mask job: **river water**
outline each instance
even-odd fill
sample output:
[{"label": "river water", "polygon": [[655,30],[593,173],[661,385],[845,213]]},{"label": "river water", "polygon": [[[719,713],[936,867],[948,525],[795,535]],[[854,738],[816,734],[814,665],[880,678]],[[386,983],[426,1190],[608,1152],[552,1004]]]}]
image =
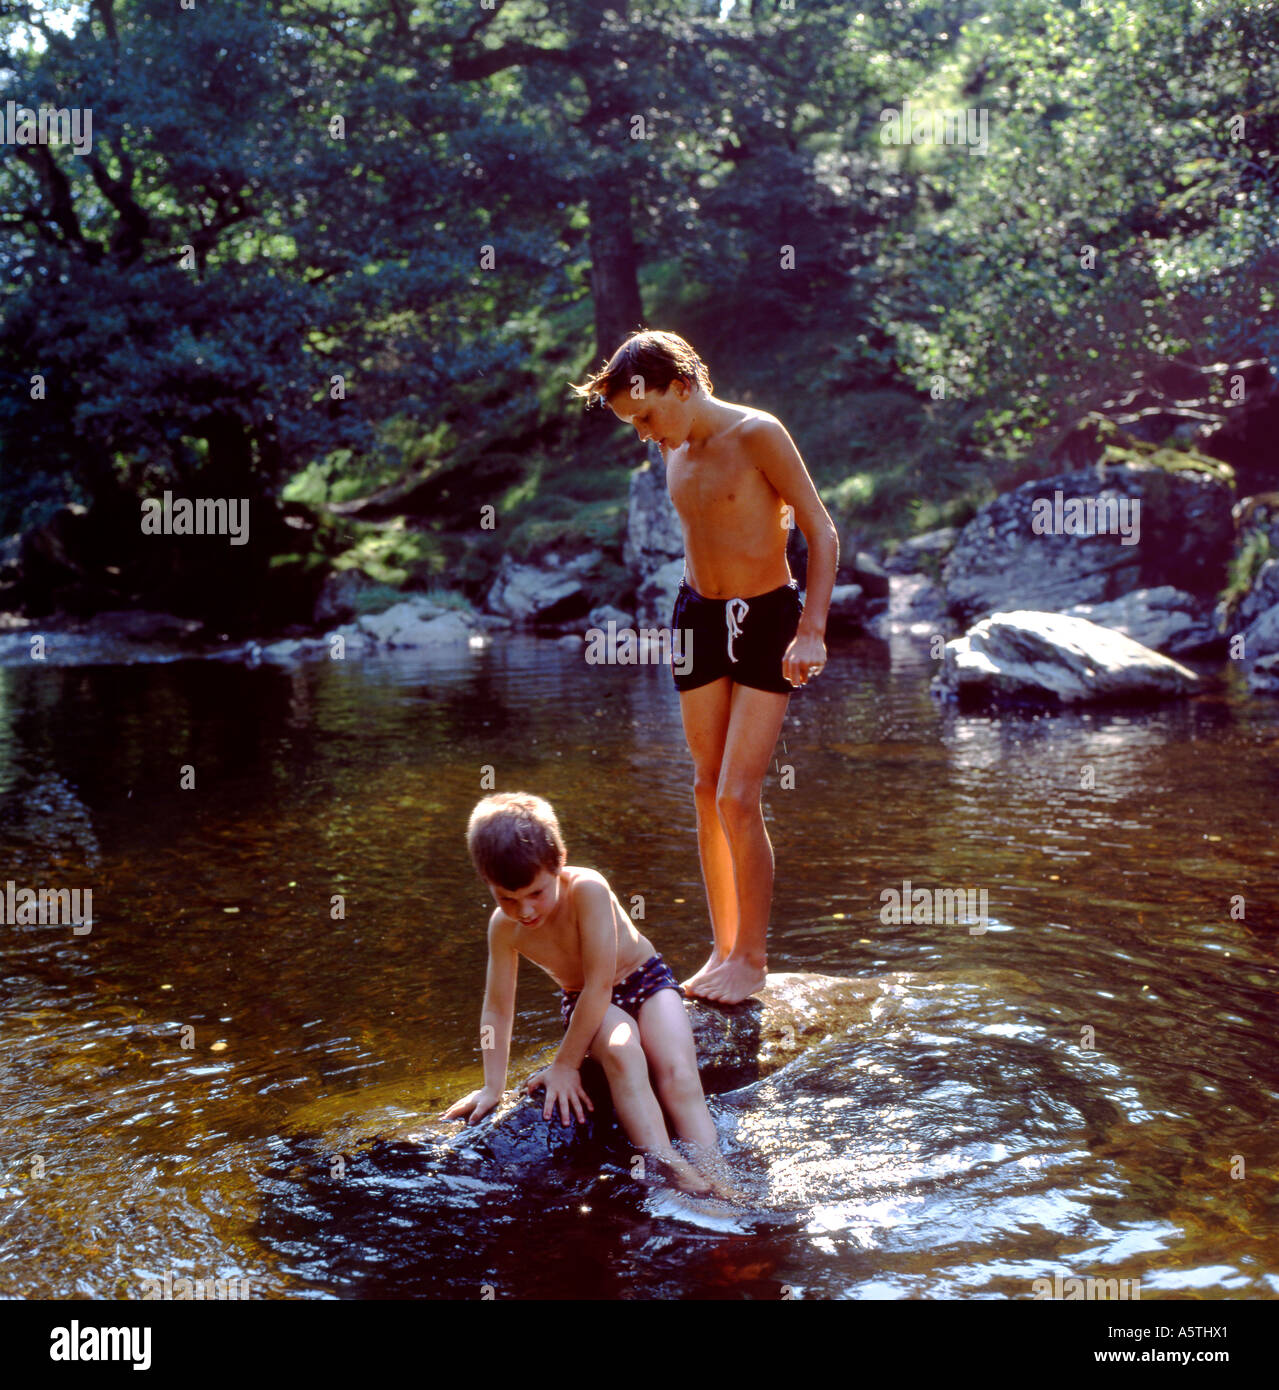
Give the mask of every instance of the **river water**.
[{"label": "river water", "polygon": [[[1232,671],[1219,692],[1149,710],[983,717],[938,704],[927,691],[933,664],[910,644],[834,643],[827,673],[792,701],[764,802],[777,862],[770,968],[896,978],[892,1006],[711,1107],[734,1169],[749,1177],[760,1212],[740,1221],[632,1182],[623,1164],[558,1169],[539,1190],[524,1190],[433,1118],[481,1078],[476,1045],[489,901],[464,851],[466,815],[485,788],[535,790],[556,804],[572,861],[602,870],[624,903],[643,895],[645,931],[682,974],[701,964],[709,935],[695,847],[691,773],[668,671],[655,667],[591,667],[567,647],[516,636],[482,650],[255,669],[213,662],[0,670],[0,882],[93,888],[93,927],[1,926],[0,1296],[139,1298],[151,1279],[246,1279],[254,1297],[1028,1298],[1037,1277],[1139,1278],[1142,1297],[1272,1298],[1279,1294],[1276,1152],[1279,702],[1250,696]],[[987,925],[881,921],[882,893],[903,885],[986,890]],[[510,1085],[560,1036],[556,994],[527,963],[521,972]],[[384,1136],[416,1136],[391,1164]]]}]

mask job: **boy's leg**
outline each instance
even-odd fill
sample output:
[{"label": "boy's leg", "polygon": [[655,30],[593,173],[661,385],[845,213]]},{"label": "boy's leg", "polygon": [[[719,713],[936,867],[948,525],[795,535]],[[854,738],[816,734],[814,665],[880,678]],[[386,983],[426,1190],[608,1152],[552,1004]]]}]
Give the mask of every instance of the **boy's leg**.
[{"label": "boy's leg", "polygon": [[639,1008],[639,1026],[642,1045],[657,1094],[671,1119],[677,1136],[712,1152],[718,1152],[718,1137],[707,1108],[701,1083],[694,1040],[682,998],[675,990],[666,988],[650,996]]},{"label": "boy's leg", "polygon": [[649,1079],[648,1061],[641,1041],[639,1023],[614,1004],[610,1003],[600,1028],[592,1040],[589,1052],[604,1068],[617,1115],[627,1136],[636,1148],[666,1163],[675,1175],[677,1183],[686,1190],[705,1192],[711,1185],[673,1150],[662,1113]]},{"label": "boy's leg", "polygon": [[690,979],[683,982],[686,989],[693,987],[704,976],[727,959],[737,938],[738,908],[731,852],[716,805],[729,725],[733,685],[726,676],[680,695],[680,709],[687,743],[694,763],[694,793],[697,823],[698,848],[714,942],[710,958]]},{"label": "boy's leg", "polygon": [[762,784],[788,707],[789,695],[732,684],[731,709],[716,801],[718,816],[723,825],[732,860],[738,914],[736,935],[728,956],[685,988],[701,997],[721,1003],[738,1003],[762,987],[766,978],[766,938],[773,888],[774,860],[761,809]]}]

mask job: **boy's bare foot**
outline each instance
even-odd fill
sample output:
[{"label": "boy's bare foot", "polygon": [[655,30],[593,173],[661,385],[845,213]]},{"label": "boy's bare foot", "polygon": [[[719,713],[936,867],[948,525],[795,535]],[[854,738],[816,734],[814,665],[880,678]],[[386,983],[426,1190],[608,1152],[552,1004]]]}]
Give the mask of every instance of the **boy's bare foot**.
[{"label": "boy's bare foot", "polygon": [[712,1195],[721,1200],[741,1206],[747,1206],[751,1204],[749,1197],[739,1189],[733,1186],[722,1178],[711,1176],[710,1181]]},{"label": "boy's bare foot", "polygon": [[705,978],[724,962],[716,946],[707,961],[702,967],[686,980],[682,982],[682,987],[688,992],[694,994],[698,993],[698,987]]},{"label": "boy's bare foot", "polygon": [[740,1003],[765,986],[767,976],[766,965],[755,966],[742,958],[730,955],[715,968],[700,974],[684,987],[698,997],[717,1003],[731,1004]]},{"label": "boy's bare foot", "polygon": [[715,1184],[706,1178],[689,1162],[676,1154],[672,1153],[662,1159],[668,1169],[674,1184],[679,1190],[696,1195],[711,1195],[715,1190]]},{"label": "boy's bare foot", "polygon": [[751,1204],[751,1199],[743,1192],[734,1186],[731,1180],[732,1175],[721,1152],[710,1152],[695,1145],[691,1149],[691,1159],[698,1171],[709,1180],[711,1195],[724,1201],[744,1206]]}]

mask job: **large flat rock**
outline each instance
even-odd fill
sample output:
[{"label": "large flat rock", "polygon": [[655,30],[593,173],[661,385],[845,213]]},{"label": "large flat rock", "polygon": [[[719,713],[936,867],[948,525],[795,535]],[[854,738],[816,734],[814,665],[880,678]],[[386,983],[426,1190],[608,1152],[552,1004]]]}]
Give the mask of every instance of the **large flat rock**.
[{"label": "large flat rock", "polygon": [[994,613],[945,646],[942,670],[933,682],[934,692],[955,697],[965,704],[1030,702],[1054,705],[1096,701],[1137,702],[1183,695],[1199,689],[1200,679],[1188,668],[1119,633],[1084,619],[1057,613],[1018,611]]}]

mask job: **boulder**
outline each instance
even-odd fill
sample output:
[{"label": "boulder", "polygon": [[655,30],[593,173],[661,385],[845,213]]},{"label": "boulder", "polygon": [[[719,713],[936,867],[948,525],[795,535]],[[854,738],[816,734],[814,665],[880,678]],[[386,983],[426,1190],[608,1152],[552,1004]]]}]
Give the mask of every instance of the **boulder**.
[{"label": "boulder", "polygon": [[609,621],[613,622],[618,630],[633,628],[635,624],[632,615],[611,605],[601,605],[589,611],[588,622],[590,627],[606,629]]},{"label": "boulder", "polygon": [[146,643],[186,642],[200,634],[204,626],[201,620],[184,618],[165,613],[140,610],[101,611],[92,619],[92,628],[95,634],[116,637],[129,642]]},{"label": "boulder", "polygon": [[1210,602],[1169,585],[1149,589],[1140,589],[1105,603],[1074,605],[1062,611],[1123,634],[1151,649],[1175,656],[1186,656],[1220,647],[1224,640],[1214,624]]},{"label": "boulder", "polygon": [[[963,625],[997,611],[1030,610],[1058,612],[1077,604],[1107,602],[1135,589],[1170,585],[1206,599],[1222,588],[1234,540],[1230,486],[1205,463],[1204,472],[1190,466],[1172,469],[1141,462],[1100,464],[1094,468],[1029,482],[991,501],[964,527],[942,570],[951,612]],[[1101,526],[1127,524],[1128,534],[1090,530],[1086,508],[1101,501],[1114,511]]]},{"label": "boulder", "polygon": [[1176,696],[1196,691],[1200,679],[1187,668],[1121,634],[1076,616],[1023,610],[995,613],[946,645],[941,673],[933,680],[933,692],[956,697],[965,704],[1021,702],[1052,705],[1091,701],[1131,701]]},{"label": "boulder", "polygon": [[668,561],[642,581],[636,589],[636,621],[640,626],[666,625],[670,622],[676,595],[684,570],[683,558]]},{"label": "boulder", "polygon": [[656,446],[650,444],[647,462],[631,474],[629,490],[627,524],[623,550],[624,563],[638,584],[669,561],[683,556],[684,546],[681,526],[667,488],[664,463]]},{"label": "boulder", "polygon": [[[1279,560],[1271,559],[1263,564],[1255,577],[1251,587],[1240,603],[1229,626],[1232,637],[1241,634],[1243,638],[1243,658],[1250,661],[1279,653]],[[1255,688],[1268,689],[1265,673],[1258,673]]]},{"label": "boulder", "polygon": [[1234,506],[1232,510],[1238,533],[1242,535],[1253,530],[1259,531],[1266,535],[1272,551],[1279,552],[1279,493],[1272,492],[1258,494],[1240,499]]},{"label": "boulder", "polygon": [[1243,631],[1254,625],[1269,611],[1279,605],[1279,560],[1272,559],[1266,561],[1259,569],[1248,592],[1239,603],[1236,615],[1235,630]]},{"label": "boulder", "polygon": [[355,626],[380,644],[387,645],[412,645],[396,641],[398,634],[418,628],[444,614],[446,610],[422,598],[416,597],[406,599],[378,613],[364,615],[356,621]]},{"label": "boulder", "polygon": [[826,630],[828,634],[859,632],[863,629],[867,606],[863,588],[856,584],[837,584],[832,590],[828,612]]},{"label": "boulder", "polygon": [[[758,1081],[835,1034],[851,1032],[897,1008],[916,977],[901,972],[866,978],[833,977],[808,973],[770,973],[763,989],[749,1000],[734,1006],[720,1006],[697,1000],[685,1000],[697,1048],[703,1089],[709,1096]],[[597,1064],[588,1059],[582,1070],[583,1083],[596,1107],[585,1123],[564,1127],[558,1117],[548,1122],[542,1118],[543,1095],[527,1096],[524,1077],[491,1115],[472,1128],[459,1125],[449,1144],[467,1149],[510,1173],[519,1171],[530,1177],[560,1159],[591,1161],[590,1155],[604,1145],[625,1150],[627,1143],[613,1113],[606,1080]],[[385,1141],[420,1141],[420,1132],[385,1132],[380,1137]]]},{"label": "boulder", "polygon": [[599,563],[602,557],[598,551],[591,551],[570,561],[562,562],[556,553],[550,553],[537,565],[518,562],[504,555],[485,604],[490,611],[518,623],[552,623],[586,615],[591,605],[584,576]]},{"label": "boulder", "polygon": [[61,605],[80,610],[79,602],[91,587],[92,576],[96,567],[96,553],[100,548],[93,520],[87,508],[77,503],[68,503],[59,508],[43,523],[22,535],[19,551],[20,580],[17,587],[27,611],[40,617]]},{"label": "boulder", "polygon": [[841,563],[837,571],[837,583],[847,583],[859,585],[867,599],[887,599],[890,593],[890,581],[888,572],[867,553],[859,550],[855,552],[852,560]]}]

